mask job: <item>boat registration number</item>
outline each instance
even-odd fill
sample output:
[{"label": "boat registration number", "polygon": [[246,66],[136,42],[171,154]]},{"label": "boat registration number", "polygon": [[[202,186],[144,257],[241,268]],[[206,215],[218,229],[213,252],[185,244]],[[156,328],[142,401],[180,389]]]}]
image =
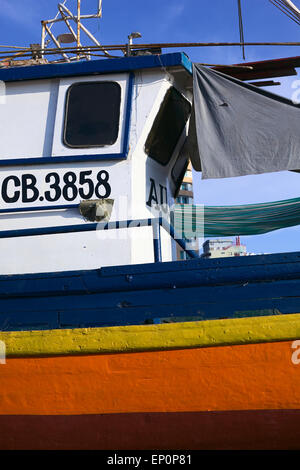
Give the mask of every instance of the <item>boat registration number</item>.
[{"label": "boat registration number", "polygon": [[46,174],[35,175],[31,173],[26,173],[19,175],[9,175],[0,180],[1,192],[1,202],[5,204],[10,204],[21,203],[25,204],[34,203],[37,201],[45,201],[51,203],[61,201],[73,202],[79,199],[84,200],[96,198],[107,198],[111,195],[110,174],[105,170],[98,171],[98,170],[88,170],[76,172],[74,171],[68,171],[64,173],[53,171]]}]

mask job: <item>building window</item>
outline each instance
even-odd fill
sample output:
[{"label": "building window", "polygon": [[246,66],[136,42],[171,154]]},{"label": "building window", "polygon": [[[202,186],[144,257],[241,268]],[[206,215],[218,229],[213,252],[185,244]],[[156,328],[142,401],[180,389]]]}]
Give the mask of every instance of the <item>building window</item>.
[{"label": "building window", "polygon": [[186,196],[178,196],[176,199],[176,203],[181,204],[193,204],[193,198]]},{"label": "building window", "polygon": [[118,137],[120,116],[121,88],[119,84],[115,82],[80,82],[72,85],[67,92],[64,131],[64,144],[69,147],[75,148],[90,147],[99,147],[114,144]]},{"label": "building window", "polygon": [[168,91],[157,115],[145,145],[145,152],[152,158],[163,165],[167,165],[171,158],[191,112],[191,104],[172,86]]},{"label": "building window", "polygon": [[192,192],[192,185],[193,184],[189,183],[184,182],[184,184],[183,182],[180,189],[183,191],[188,191]]}]

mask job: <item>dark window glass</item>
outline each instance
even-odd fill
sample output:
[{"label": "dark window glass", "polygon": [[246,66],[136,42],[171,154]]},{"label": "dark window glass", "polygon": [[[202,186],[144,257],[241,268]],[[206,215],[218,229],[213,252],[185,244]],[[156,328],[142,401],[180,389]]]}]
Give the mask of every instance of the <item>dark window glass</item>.
[{"label": "dark window glass", "polygon": [[163,165],[167,164],[171,158],[180,137],[183,131],[190,114],[191,108],[190,103],[173,87],[169,89],[157,115],[145,145],[145,151],[149,156]]},{"label": "dark window glass", "polygon": [[121,89],[119,84],[115,82],[85,82],[72,85],[68,90],[67,94],[64,133],[64,144],[70,147],[97,147],[107,145],[111,145],[116,142],[118,136],[119,126],[120,111]]}]

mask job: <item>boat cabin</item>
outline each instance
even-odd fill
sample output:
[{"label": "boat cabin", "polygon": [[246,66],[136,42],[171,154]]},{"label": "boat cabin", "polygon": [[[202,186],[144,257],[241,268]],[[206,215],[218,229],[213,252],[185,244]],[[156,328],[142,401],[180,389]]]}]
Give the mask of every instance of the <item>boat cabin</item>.
[{"label": "boat cabin", "polygon": [[[0,274],[16,274],[98,268],[104,266],[150,263],[154,261],[152,227],[134,227],[135,220],[152,218],[162,213],[166,219],[187,168],[188,158],[185,146],[192,101],[192,65],[184,53],[160,54],[72,63],[51,64],[0,69],[1,90],[0,123],[0,231],[16,235],[27,229],[27,236],[1,238],[1,261]],[[84,225],[103,220],[112,222],[133,221],[131,225],[120,229],[81,231]],[[173,239],[162,229],[161,248],[163,262],[175,259],[176,253]],[[58,228],[75,225],[80,230],[38,236],[33,232],[37,229]],[[84,204],[93,211],[84,211]]]}]

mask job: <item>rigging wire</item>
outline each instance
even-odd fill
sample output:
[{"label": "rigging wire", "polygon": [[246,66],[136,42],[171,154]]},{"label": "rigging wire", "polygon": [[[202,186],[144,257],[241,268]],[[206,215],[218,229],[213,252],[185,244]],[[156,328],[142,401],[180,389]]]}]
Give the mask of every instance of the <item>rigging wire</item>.
[{"label": "rigging wire", "polygon": [[[243,57],[245,60],[245,46],[299,46],[300,42],[251,42],[245,43],[244,34],[241,0],[237,0],[238,4],[239,29],[240,35],[240,42],[231,43],[227,42],[213,43],[165,43],[132,45],[131,47],[133,51],[145,48],[149,49],[156,48],[189,47],[208,47],[231,46],[241,46],[243,53]],[[78,52],[104,52],[104,50],[119,51],[125,53],[126,49],[126,45],[92,46],[77,48],[79,47],[48,48],[48,43],[45,48],[40,50],[43,54],[52,55],[60,54],[63,52],[73,54],[78,54]],[[29,47],[20,46],[0,45],[0,61],[17,59],[16,55],[22,55],[22,58],[28,57],[32,57],[32,49]],[[269,0],[274,6],[295,22],[300,25],[300,11],[291,0]],[[62,0],[61,5],[65,5],[68,0]],[[9,49],[15,49],[15,54],[11,55],[11,51]],[[58,18],[60,12],[58,12],[54,20]],[[49,27],[50,31],[53,26],[53,22]],[[114,56],[114,58],[120,57],[122,56]],[[7,49],[6,51],[1,49]]]},{"label": "rigging wire", "polygon": [[241,0],[238,0],[238,9],[239,23],[240,41],[242,44],[242,48],[243,58],[245,61],[245,52],[244,39],[244,35],[243,20],[242,15]]},{"label": "rigging wire", "polygon": [[[243,59],[245,59],[245,46],[299,46],[300,42],[245,42],[241,0],[237,0],[238,4],[239,31],[240,35],[240,42],[198,43],[164,43],[131,45],[131,50],[136,52],[140,49],[168,48],[207,47],[234,46],[241,46],[243,54]],[[98,55],[97,52],[104,53],[108,57],[107,50],[114,51],[119,51],[126,55],[126,44],[102,46],[103,45],[91,46],[83,46],[79,49],[78,47],[56,47],[48,48],[49,40],[44,48],[39,51],[44,55],[55,55],[65,53],[73,54],[86,53],[92,56]],[[26,57],[33,58],[33,51],[31,47],[15,46],[10,46],[0,45],[0,61],[11,60],[17,59],[17,56],[22,56],[22,60]],[[274,6],[295,22],[300,25],[300,11],[291,0],[269,0]],[[64,6],[68,0],[63,0],[60,5]],[[54,20],[58,19],[60,12],[58,12]],[[54,23],[48,26],[50,32]],[[9,49],[15,50],[13,55]],[[114,58],[123,56],[112,56]],[[46,37],[48,33],[46,30]],[[7,49],[6,51],[1,49]]]},{"label": "rigging wire", "polygon": [[300,10],[298,9],[294,3],[289,0],[269,0],[270,2],[292,20],[299,25],[300,25]]},{"label": "rigging wire", "polygon": [[[135,44],[131,46],[132,52],[137,52],[142,49],[147,49],[180,48],[203,47],[211,47],[254,46],[300,46],[300,42],[220,42],[202,42],[200,43],[165,43],[143,44]],[[119,45],[82,46],[80,49],[77,46],[60,48],[51,48],[39,49],[39,52],[45,55],[55,55],[64,53],[75,54],[81,53],[92,54],[99,52],[105,53],[105,51],[119,51],[124,54],[126,51],[126,44],[121,44]],[[23,48],[16,51],[13,55],[10,50],[2,51],[0,49],[0,62],[17,59],[17,54],[22,55],[22,61],[25,57],[32,58],[34,52],[31,48],[25,49]],[[123,56],[117,56],[120,58]]]},{"label": "rigging wire", "polygon": [[300,25],[300,21],[298,17],[290,10],[283,4],[279,3],[278,0],[270,0],[270,2],[286,15],[288,17],[297,24]]},{"label": "rigging wire", "polygon": [[[173,43],[132,44],[131,49],[137,51],[141,49],[175,48],[204,47],[212,47],[235,46],[242,46],[243,44],[246,46],[300,46],[300,42],[245,42],[244,43],[238,42],[195,42]],[[85,51],[89,50],[94,51],[103,50],[104,48],[110,50],[126,50],[127,44],[115,44],[111,45],[96,45],[94,46],[90,45],[79,48],[77,46],[58,48],[50,48],[40,49],[40,51],[45,53],[68,52],[77,52],[78,50]],[[27,50],[21,49],[16,52],[26,52],[31,54],[31,48],[27,48]],[[10,54],[12,51],[0,51],[0,54]]]}]

